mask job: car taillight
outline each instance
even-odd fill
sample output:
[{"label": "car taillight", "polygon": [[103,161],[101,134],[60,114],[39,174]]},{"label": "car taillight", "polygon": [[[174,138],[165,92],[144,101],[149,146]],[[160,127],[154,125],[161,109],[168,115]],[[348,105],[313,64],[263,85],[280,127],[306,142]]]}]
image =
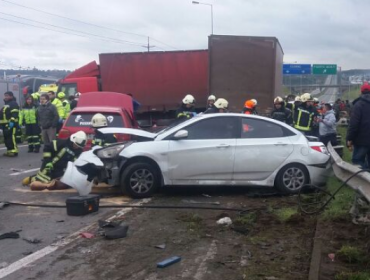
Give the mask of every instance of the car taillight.
[{"label": "car taillight", "polygon": [[62,139],[67,139],[71,134],[71,132],[69,130],[65,129],[61,129],[59,132],[58,137]]},{"label": "car taillight", "polygon": [[312,149],[321,153],[327,154],[328,155],[329,153],[324,145],[320,146],[311,146]]}]

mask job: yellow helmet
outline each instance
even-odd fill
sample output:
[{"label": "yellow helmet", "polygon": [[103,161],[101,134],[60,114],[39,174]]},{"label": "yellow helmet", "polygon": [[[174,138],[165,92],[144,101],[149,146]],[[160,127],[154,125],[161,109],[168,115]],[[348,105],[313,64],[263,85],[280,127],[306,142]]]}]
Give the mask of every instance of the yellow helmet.
[{"label": "yellow helmet", "polygon": [[219,109],[227,109],[228,107],[228,101],[226,99],[220,98],[214,103],[214,106]]},{"label": "yellow helmet", "polygon": [[280,104],[284,102],[284,100],[279,96],[274,99],[274,104]]},{"label": "yellow helmet", "polygon": [[312,101],[313,101],[313,100],[310,93],[304,93],[303,95],[302,93],[301,100],[303,103],[305,102]]}]

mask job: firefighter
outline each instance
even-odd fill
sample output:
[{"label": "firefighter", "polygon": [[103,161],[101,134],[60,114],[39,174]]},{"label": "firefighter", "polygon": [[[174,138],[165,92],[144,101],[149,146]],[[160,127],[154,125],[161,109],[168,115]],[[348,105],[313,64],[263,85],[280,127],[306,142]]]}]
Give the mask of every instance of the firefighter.
[{"label": "firefighter", "polygon": [[255,110],[256,103],[252,100],[247,100],[244,105],[244,107],[242,113],[244,114],[248,114],[257,115],[256,111]]},{"label": "firefighter", "polygon": [[292,111],[289,109],[285,107],[285,103],[283,99],[279,96],[274,99],[274,109],[271,114],[271,118],[285,123],[289,125],[291,125],[293,124],[292,115]]},{"label": "firefighter", "polygon": [[68,100],[65,99],[65,93],[63,92],[59,92],[58,94],[58,98],[62,103],[64,111],[64,116],[63,120],[64,122],[67,118],[71,110],[70,104]]},{"label": "firefighter", "polygon": [[179,119],[184,120],[189,119],[196,115],[196,113],[194,109],[195,103],[195,99],[192,95],[188,94],[189,95],[186,95],[182,101],[181,107],[176,111],[176,118]]},{"label": "firefighter", "polygon": [[108,121],[106,117],[102,114],[98,113],[93,116],[91,121],[92,125],[92,126],[95,130],[95,134],[93,139],[92,142],[92,147],[97,146],[99,146],[104,147],[117,142],[117,140],[113,134],[105,134],[101,133],[98,129],[101,128],[108,127]]},{"label": "firefighter", "polygon": [[294,117],[296,109],[301,105],[301,100],[300,96],[296,96],[294,100],[295,101],[291,101],[286,104],[286,107],[292,111],[292,116],[293,122],[294,124],[294,120],[295,118]]},{"label": "firefighter", "polygon": [[314,122],[315,115],[315,111],[313,105],[313,100],[310,93],[304,93],[300,98],[302,103],[295,109],[294,116],[294,128],[295,128],[303,133],[307,135],[312,135],[312,129]]},{"label": "firefighter", "polygon": [[69,139],[62,139],[54,140],[50,143],[45,145],[43,154],[43,158],[41,167],[39,172],[34,176],[30,177],[26,177],[23,181],[23,185],[27,185],[31,182],[35,182],[36,181],[48,184],[54,179],[62,177],[69,161],[75,161],[82,152],[87,140],[87,135],[83,131],[79,131],[71,135]]},{"label": "firefighter", "polygon": [[14,157],[18,156],[18,150],[16,140],[16,130],[18,126],[19,116],[19,106],[16,101],[16,99],[11,91],[9,91],[4,93],[4,106],[0,110],[0,126],[3,131],[4,142],[8,151],[3,155],[9,157]]},{"label": "firefighter", "polygon": [[258,115],[257,108],[258,103],[256,99],[251,99],[251,100],[254,104],[254,114],[257,115]]},{"label": "firefighter", "polygon": [[26,96],[26,102],[21,111],[20,110],[19,124],[20,126],[24,125],[25,127],[28,144],[28,153],[39,153],[40,145],[40,135],[41,131],[38,122],[37,116],[37,112],[38,108],[32,96]]},{"label": "firefighter", "polygon": [[207,109],[210,108],[212,108],[216,100],[216,97],[214,95],[210,95],[207,100]]},{"label": "firefighter", "polygon": [[216,100],[216,101],[211,108],[208,108],[204,113],[204,114],[217,113],[223,113],[227,112],[228,106],[228,101],[226,99],[220,98]]},{"label": "firefighter", "polygon": [[50,103],[54,105],[56,108],[59,116],[59,120],[57,130],[57,135],[63,124],[63,120],[65,119],[65,111],[62,103],[56,96],[54,91],[49,91],[48,94],[50,98]]}]

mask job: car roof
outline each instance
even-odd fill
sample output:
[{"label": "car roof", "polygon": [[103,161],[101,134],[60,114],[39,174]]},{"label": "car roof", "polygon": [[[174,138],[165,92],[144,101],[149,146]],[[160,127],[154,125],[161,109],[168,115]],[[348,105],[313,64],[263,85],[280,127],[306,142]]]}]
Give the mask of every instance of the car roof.
[{"label": "car roof", "polygon": [[70,113],[83,112],[95,112],[97,113],[102,112],[106,113],[106,112],[110,113],[109,112],[119,113],[123,111],[123,109],[118,107],[106,107],[90,106],[92,107],[87,106],[85,107],[77,107]]}]

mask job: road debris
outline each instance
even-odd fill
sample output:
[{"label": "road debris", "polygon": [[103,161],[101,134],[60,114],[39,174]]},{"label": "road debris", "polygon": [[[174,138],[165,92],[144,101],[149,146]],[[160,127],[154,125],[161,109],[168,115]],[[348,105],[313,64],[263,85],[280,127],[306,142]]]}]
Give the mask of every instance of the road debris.
[{"label": "road debris", "polygon": [[201,195],[208,198],[212,198],[213,197],[207,194],[203,194]]},{"label": "road debris", "polygon": [[7,202],[0,202],[0,210],[4,208],[6,208],[4,207],[11,205]]},{"label": "road debris", "polygon": [[28,242],[28,243],[35,244],[41,243],[42,240],[41,239],[26,237],[22,239]]},{"label": "road debris", "polygon": [[58,220],[55,222],[60,223],[64,222],[64,220]]},{"label": "road debris", "polygon": [[0,236],[0,240],[2,239],[6,239],[10,238],[13,239],[17,239],[21,236],[16,232],[7,232],[9,233],[5,233],[1,235]]},{"label": "road debris", "polygon": [[154,247],[158,249],[165,249],[166,248],[166,244],[162,244],[160,245],[155,245]]},{"label": "road debris", "polygon": [[104,235],[106,239],[115,239],[124,238],[127,236],[127,232],[129,228],[129,226],[123,222],[121,223],[115,227],[111,228],[106,228],[105,231]]},{"label": "road debris", "polygon": [[201,201],[187,200],[182,200],[183,203],[196,204],[203,204],[216,205],[220,205],[220,202],[215,202],[203,201],[205,202]]},{"label": "road debris", "polygon": [[217,222],[218,225],[224,225],[228,226],[232,224],[232,222],[231,218],[227,217],[226,217],[219,219]]},{"label": "road debris", "polygon": [[89,239],[94,238],[94,235],[90,233],[86,232],[82,232],[84,233],[80,233],[80,235],[81,237]]},{"label": "road debris", "polygon": [[172,257],[161,262],[157,263],[157,267],[160,268],[164,268],[180,261],[181,261],[181,257],[175,256],[173,257]]}]

